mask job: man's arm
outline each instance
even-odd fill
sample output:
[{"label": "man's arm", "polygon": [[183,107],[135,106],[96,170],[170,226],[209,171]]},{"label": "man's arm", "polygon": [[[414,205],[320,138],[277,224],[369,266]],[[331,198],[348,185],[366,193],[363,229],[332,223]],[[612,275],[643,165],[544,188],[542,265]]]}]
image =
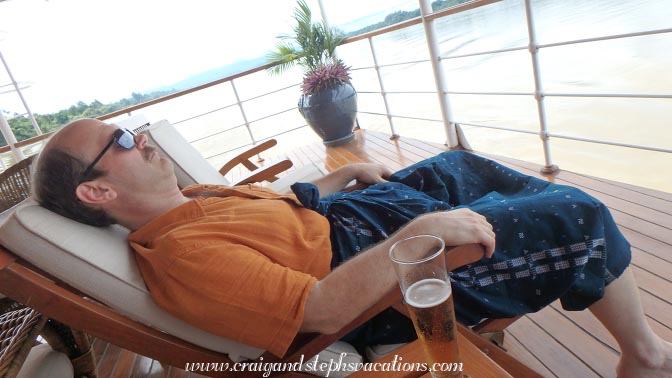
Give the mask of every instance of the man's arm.
[{"label": "man's arm", "polygon": [[449,269],[479,260],[484,254],[489,257],[494,253],[495,237],[492,227],[483,216],[467,209],[460,209],[454,211],[430,213],[417,218],[386,240],[349,260],[337,268],[323,279],[314,284],[310,292],[305,306],[303,322],[300,331],[305,332],[317,332],[327,334],[335,333],[373,305],[393,288],[398,287],[397,280],[393,265],[388,256],[388,251],[394,242],[413,235],[424,234],[433,234],[442,238],[448,247],[459,247],[452,250],[447,258]]},{"label": "man's arm", "polygon": [[368,163],[354,163],[343,166],[324,176],[312,182],[318,187],[321,197],[325,196],[329,194],[343,190],[349,182],[355,180],[359,183],[368,184],[373,184],[386,181],[386,179],[391,173],[389,169],[381,165]]}]

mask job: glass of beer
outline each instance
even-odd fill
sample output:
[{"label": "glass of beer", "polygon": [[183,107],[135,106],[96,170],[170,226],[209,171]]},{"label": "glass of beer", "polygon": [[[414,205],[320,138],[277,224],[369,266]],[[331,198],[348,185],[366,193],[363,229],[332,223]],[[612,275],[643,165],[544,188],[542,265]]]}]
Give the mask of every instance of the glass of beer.
[{"label": "glass of beer", "polygon": [[447,271],[445,259],[445,245],[442,239],[433,235],[417,235],[396,242],[389,250],[389,256],[394,263],[404,301],[410,313],[416,332],[425,352],[429,369],[433,378],[462,378],[462,364],[458,345],[456,323],[449,276]]}]

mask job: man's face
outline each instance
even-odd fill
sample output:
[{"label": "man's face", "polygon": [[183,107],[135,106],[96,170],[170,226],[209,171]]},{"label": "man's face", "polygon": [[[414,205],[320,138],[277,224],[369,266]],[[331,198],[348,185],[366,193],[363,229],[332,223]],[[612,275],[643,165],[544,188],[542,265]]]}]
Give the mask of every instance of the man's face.
[{"label": "man's face", "polygon": [[[105,173],[96,179],[103,181],[111,185],[121,194],[127,194],[140,193],[166,187],[175,187],[176,183],[172,163],[158,154],[155,148],[147,145],[147,136],[138,134],[135,138],[135,146],[128,148],[124,148],[114,141],[95,164],[94,168]],[[89,166],[95,159],[114,138],[114,134],[118,127],[95,120],[83,120],[73,125],[59,141],[59,144],[75,154]]]}]

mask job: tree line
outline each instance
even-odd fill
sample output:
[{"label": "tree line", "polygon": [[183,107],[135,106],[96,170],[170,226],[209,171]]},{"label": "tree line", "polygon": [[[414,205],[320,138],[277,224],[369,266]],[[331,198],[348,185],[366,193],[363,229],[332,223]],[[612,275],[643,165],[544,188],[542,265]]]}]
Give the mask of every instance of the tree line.
[{"label": "tree line", "polygon": [[[175,90],[167,90],[147,93],[132,93],[131,96],[109,104],[104,104],[96,99],[89,104],[80,101],[66,109],[50,114],[33,114],[43,133],[47,133],[57,129],[73,120],[81,118],[94,118],[119,110],[123,109],[158,98],[175,92]],[[8,122],[18,142],[36,136],[36,133],[28,116],[19,116],[9,120]],[[4,146],[8,144],[0,133],[0,146]]]},{"label": "tree line", "polygon": [[[34,114],[37,122],[43,132],[47,133],[55,130],[75,119],[84,118],[94,118],[176,92],[176,90],[165,90],[146,93],[132,93],[131,97],[125,98],[113,103],[105,104],[95,100],[89,104],[80,101],[66,109],[50,114]],[[354,36],[378,29],[420,16],[420,9],[412,11],[399,11],[388,14],[383,21],[349,33],[346,36]],[[18,142],[37,135],[28,116],[19,116],[9,120],[8,122]],[[432,8],[434,12],[444,8],[453,6],[469,1],[467,0],[437,0],[432,2]],[[0,133],[0,146],[4,146],[8,143]]]},{"label": "tree line", "polygon": [[[365,27],[348,33],[345,35],[349,37],[362,34],[388,26],[399,23],[406,20],[418,17],[420,16],[420,9],[416,9],[412,11],[398,11],[388,14],[383,21]],[[455,6],[466,2],[470,0],[436,0],[431,3],[433,12],[449,7]]]}]

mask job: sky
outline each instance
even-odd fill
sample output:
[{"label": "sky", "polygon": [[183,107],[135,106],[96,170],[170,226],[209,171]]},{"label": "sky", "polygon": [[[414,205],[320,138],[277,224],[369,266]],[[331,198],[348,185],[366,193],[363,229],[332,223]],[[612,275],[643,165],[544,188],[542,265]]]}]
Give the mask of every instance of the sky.
[{"label": "sky", "polygon": [[[80,100],[88,103],[96,99],[103,102],[113,102],[128,96],[134,91],[146,91],[176,82],[195,74],[241,60],[259,58],[275,45],[277,35],[290,32],[295,0],[265,0],[251,1],[228,0],[0,0],[0,49],[16,80],[28,89],[22,91],[33,113],[47,113],[66,108]],[[419,7],[416,0],[323,0],[331,25],[346,24],[369,14],[379,14],[383,10],[405,10]],[[18,96],[11,94],[0,94],[0,110],[23,112]],[[308,0],[315,18],[321,17],[316,0]],[[0,66],[0,86],[10,81]],[[0,93],[8,89],[0,87]]]}]

